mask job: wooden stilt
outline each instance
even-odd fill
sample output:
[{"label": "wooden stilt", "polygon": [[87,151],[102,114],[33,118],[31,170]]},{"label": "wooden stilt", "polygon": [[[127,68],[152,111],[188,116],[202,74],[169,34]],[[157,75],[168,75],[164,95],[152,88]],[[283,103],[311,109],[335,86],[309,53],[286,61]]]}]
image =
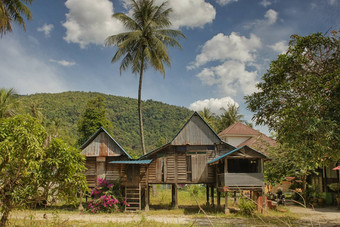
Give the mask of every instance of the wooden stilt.
[{"label": "wooden stilt", "polygon": [[236,203],[236,193],[238,192],[234,191],[234,202],[233,204],[235,207]]},{"label": "wooden stilt", "polygon": [[216,188],[217,192],[217,209],[220,209],[221,208],[221,204],[220,200],[221,192],[217,189],[219,188]]},{"label": "wooden stilt", "polygon": [[81,211],[85,210],[84,209],[83,204],[82,206],[83,195],[83,191],[80,191],[80,201],[78,210]]},{"label": "wooden stilt", "polygon": [[210,185],[206,184],[206,205],[209,206],[210,205],[209,200],[209,186]]},{"label": "wooden stilt", "polygon": [[149,184],[146,184],[145,195],[145,205],[146,203],[145,207],[145,211],[149,211]]},{"label": "wooden stilt", "polygon": [[229,213],[228,202],[228,191],[225,191],[225,211],[224,209],[225,214],[228,214]]},{"label": "wooden stilt", "polygon": [[262,191],[262,208],[261,213],[265,213],[264,212],[266,208],[266,203],[265,190],[263,186]]},{"label": "wooden stilt", "polygon": [[211,203],[212,207],[215,207],[214,200],[214,185],[211,185]]},{"label": "wooden stilt", "polygon": [[172,184],[172,206],[174,209],[178,209],[178,197],[177,188],[177,184],[175,183],[176,184]]}]

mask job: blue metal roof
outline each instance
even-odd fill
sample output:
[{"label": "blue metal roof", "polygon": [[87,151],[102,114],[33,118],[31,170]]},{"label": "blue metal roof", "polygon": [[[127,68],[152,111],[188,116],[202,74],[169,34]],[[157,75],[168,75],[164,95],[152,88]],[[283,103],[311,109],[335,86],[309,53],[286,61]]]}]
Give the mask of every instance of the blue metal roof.
[{"label": "blue metal roof", "polygon": [[117,164],[149,164],[153,161],[151,160],[126,160],[128,161],[124,160],[126,161],[112,161],[108,163]]},{"label": "blue metal roof", "polygon": [[264,157],[264,158],[269,159],[271,159],[262,153],[257,151],[246,145],[243,146],[238,148],[224,154],[218,157],[213,160],[208,162],[208,164],[211,164],[219,160],[224,158],[229,155],[237,151],[243,149],[241,148],[246,148],[246,147],[258,153]]}]

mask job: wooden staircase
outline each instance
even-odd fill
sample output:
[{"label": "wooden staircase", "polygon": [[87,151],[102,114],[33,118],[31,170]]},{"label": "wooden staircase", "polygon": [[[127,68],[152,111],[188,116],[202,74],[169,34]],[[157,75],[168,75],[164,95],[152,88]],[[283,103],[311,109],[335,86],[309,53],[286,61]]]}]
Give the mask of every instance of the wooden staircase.
[{"label": "wooden staircase", "polygon": [[140,184],[137,186],[125,186],[125,198],[128,205],[125,206],[125,211],[132,212],[136,212],[140,210],[141,210],[141,188]]}]

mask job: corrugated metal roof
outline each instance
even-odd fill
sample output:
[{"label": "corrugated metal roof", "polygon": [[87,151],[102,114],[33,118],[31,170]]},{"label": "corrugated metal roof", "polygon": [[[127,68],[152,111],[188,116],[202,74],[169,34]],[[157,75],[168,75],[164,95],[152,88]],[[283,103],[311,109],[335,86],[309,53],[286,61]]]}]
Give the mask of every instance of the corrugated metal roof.
[{"label": "corrugated metal roof", "polygon": [[108,163],[117,164],[149,164],[153,161],[151,160],[130,160],[126,161],[112,161]]},{"label": "corrugated metal roof", "polygon": [[104,132],[110,137],[110,140],[111,138],[123,152],[131,159],[133,158],[126,152],[124,148],[120,146],[120,145],[106,130],[102,127],[100,127],[84,144],[80,146],[81,151],[82,150],[92,142],[96,137],[97,135],[98,137],[99,133],[103,131]]},{"label": "corrugated metal roof", "polygon": [[252,150],[263,156],[264,158],[269,159],[270,159],[270,158],[262,153],[255,150],[250,147],[249,148],[246,144],[245,146],[240,147],[224,154],[218,157],[213,160],[208,162],[208,164],[211,164],[220,160],[221,159],[222,159],[231,154],[242,149],[243,148],[247,148]]}]

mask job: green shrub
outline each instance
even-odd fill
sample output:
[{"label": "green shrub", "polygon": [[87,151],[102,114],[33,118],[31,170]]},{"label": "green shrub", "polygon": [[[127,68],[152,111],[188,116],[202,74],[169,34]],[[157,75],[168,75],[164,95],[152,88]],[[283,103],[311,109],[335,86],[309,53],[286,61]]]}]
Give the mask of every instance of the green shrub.
[{"label": "green shrub", "polygon": [[256,210],[256,203],[253,201],[249,199],[245,198],[241,198],[239,203],[238,205],[242,214],[249,215],[253,214]]}]

